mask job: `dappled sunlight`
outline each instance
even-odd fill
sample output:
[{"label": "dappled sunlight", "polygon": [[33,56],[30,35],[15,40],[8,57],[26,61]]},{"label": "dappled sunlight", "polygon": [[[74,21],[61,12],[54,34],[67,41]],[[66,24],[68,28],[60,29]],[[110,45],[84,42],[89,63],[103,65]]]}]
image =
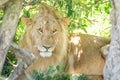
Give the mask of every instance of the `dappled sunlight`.
[{"label": "dappled sunlight", "polygon": [[95,40],[97,39],[92,40],[94,41],[94,43],[98,42]]},{"label": "dappled sunlight", "polygon": [[77,59],[79,62],[82,52],[83,54],[83,52],[82,48],[77,54]]},{"label": "dappled sunlight", "polygon": [[73,36],[75,37],[71,37],[71,41],[69,41],[75,44],[73,45],[78,45],[79,41],[80,41],[80,37],[78,36]]},{"label": "dappled sunlight", "polygon": [[74,50],[74,55],[76,56],[76,60],[79,61],[80,61],[81,56],[83,52],[83,50],[78,47],[77,46]]},{"label": "dappled sunlight", "polygon": [[95,44],[99,42],[98,41],[96,37],[93,37],[93,41]]},{"label": "dappled sunlight", "polygon": [[81,29],[76,29],[72,31],[74,32],[72,33],[76,33],[74,34],[79,33],[87,33]]},{"label": "dappled sunlight", "polygon": [[79,61],[81,57],[81,55],[83,52],[83,50],[82,50],[80,42],[81,42],[80,36],[73,36],[72,38],[71,36],[70,42],[75,46],[74,51],[75,52],[73,52],[77,59],[77,61]]}]

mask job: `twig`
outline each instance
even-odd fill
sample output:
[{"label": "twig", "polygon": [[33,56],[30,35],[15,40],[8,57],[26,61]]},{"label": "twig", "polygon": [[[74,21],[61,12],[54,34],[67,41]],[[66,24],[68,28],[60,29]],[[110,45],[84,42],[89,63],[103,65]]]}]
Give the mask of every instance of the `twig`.
[{"label": "twig", "polygon": [[18,59],[21,59],[26,62],[27,65],[30,65],[32,61],[33,62],[35,60],[35,56],[29,51],[20,47],[16,44],[13,42],[12,41],[10,48],[11,50],[15,52],[15,56],[16,55]]},{"label": "twig", "polygon": [[12,71],[7,80],[14,80],[20,75],[23,73],[24,73],[24,71],[27,66],[25,62],[21,60],[17,66],[16,68],[15,66],[15,70],[14,68],[13,73]]},{"label": "twig", "polygon": [[[10,48],[11,50],[15,52],[15,54],[18,58],[19,60],[19,64],[18,62],[17,68],[16,66],[13,72],[12,71],[7,80],[14,80],[20,75],[23,73],[24,73],[25,69],[35,60],[35,56],[27,50],[24,49],[19,47],[18,45],[13,42],[12,41]],[[20,59],[21,59],[21,60],[20,61]]]}]

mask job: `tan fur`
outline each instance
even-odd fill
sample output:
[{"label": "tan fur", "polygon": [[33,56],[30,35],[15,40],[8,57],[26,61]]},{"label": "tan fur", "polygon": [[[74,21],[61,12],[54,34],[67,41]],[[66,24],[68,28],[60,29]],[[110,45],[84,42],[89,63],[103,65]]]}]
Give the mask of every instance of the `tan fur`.
[{"label": "tan fur", "polygon": [[[68,61],[69,68],[68,71],[69,72],[73,74],[75,74],[82,73],[87,75],[93,80],[101,80],[103,79],[99,77],[101,76],[102,78],[104,65],[105,64],[105,60],[102,54],[101,49],[104,45],[109,44],[110,40],[109,39],[105,39],[105,38],[92,35],[86,34],[72,34],[74,35],[70,35],[69,40]],[[98,75],[98,79],[94,79],[92,78],[97,78]]]},{"label": "tan fur", "polygon": [[[36,16],[32,19],[27,19],[29,18],[22,17],[22,20],[27,27],[26,28],[25,33],[23,37],[20,42],[21,47],[25,48],[31,51],[37,58],[37,60],[33,63],[29,67],[26,71],[31,74],[34,69],[39,70],[46,70],[50,65],[55,66],[63,63],[68,65],[68,72],[73,73],[83,73],[87,75],[102,75],[103,68],[104,64],[104,60],[102,56],[101,55],[101,47],[109,43],[109,40],[103,38],[85,34],[73,35],[68,35],[65,29],[66,29],[65,27],[67,26],[69,18],[61,18],[55,10],[49,6],[44,4],[42,4],[41,9],[37,16]],[[53,56],[47,57],[41,57],[39,53],[40,53],[39,50],[43,49],[42,45],[46,45],[51,47],[52,50],[53,48],[52,55]],[[55,31],[57,32],[54,32]]]}]

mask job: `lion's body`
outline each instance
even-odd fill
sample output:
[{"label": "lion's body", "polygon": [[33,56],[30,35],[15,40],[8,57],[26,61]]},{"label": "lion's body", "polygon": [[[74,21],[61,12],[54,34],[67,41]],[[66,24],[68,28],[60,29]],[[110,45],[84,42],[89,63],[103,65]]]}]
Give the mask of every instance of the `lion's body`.
[{"label": "lion's body", "polygon": [[[68,55],[68,63],[69,67],[68,71],[71,73],[77,74],[78,73],[83,73],[90,76],[96,76],[100,77],[98,76],[103,75],[103,70],[105,62],[105,60],[102,55],[101,49],[104,45],[109,44],[109,40],[102,37],[94,36],[95,35],[84,34],[81,34],[77,35],[73,35],[68,39],[70,40],[69,43],[70,43],[69,46],[69,50],[70,48]],[[97,80],[102,80],[100,79],[94,79]],[[92,80],[94,80],[93,78]]]},{"label": "lion's body", "polygon": [[47,6],[44,5],[41,10],[41,11],[32,21],[25,18],[23,18],[23,20],[27,27],[24,35],[20,42],[20,46],[29,50],[37,57],[37,60],[30,65],[26,71],[31,74],[33,70],[46,70],[50,65],[55,66],[59,64],[63,64],[63,63],[68,65],[68,72],[73,73],[84,73],[88,75],[102,75],[103,68],[104,64],[104,60],[101,53],[101,47],[109,43],[109,40],[100,37],[89,35],[81,34],[77,35],[73,35],[69,36],[66,31],[65,28],[67,25],[67,18],[60,18],[51,7]]}]

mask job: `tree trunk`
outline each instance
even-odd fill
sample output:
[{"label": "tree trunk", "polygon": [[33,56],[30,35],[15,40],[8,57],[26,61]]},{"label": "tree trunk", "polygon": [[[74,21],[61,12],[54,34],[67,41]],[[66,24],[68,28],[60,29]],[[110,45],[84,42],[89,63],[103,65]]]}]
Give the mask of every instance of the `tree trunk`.
[{"label": "tree trunk", "polygon": [[111,40],[109,54],[107,57],[105,66],[104,71],[104,80],[120,80],[120,0],[111,0],[112,6],[113,7],[111,12],[110,17],[112,23],[111,32]]},{"label": "tree trunk", "polygon": [[0,0],[0,8],[6,7],[5,6],[5,4],[10,1],[8,0]]},{"label": "tree trunk", "polygon": [[11,42],[13,38],[16,31],[16,29],[18,22],[19,15],[22,7],[22,4],[23,0],[10,0],[10,1],[6,7],[5,12],[3,19],[3,22],[0,28],[0,73],[1,73],[3,66],[3,65],[5,61],[6,55],[9,49],[10,45]]}]

